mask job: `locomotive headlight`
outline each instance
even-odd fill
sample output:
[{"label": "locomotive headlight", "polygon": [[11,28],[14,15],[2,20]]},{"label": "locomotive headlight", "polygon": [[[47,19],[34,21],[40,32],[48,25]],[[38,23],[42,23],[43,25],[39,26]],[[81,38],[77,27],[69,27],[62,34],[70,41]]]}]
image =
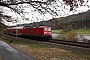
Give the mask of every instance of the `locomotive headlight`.
[{"label": "locomotive headlight", "polygon": [[47,35],[47,32],[44,32],[44,35]]},{"label": "locomotive headlight", "polygon": [[45,35],[45,34],[44,33],[44,35]]}]

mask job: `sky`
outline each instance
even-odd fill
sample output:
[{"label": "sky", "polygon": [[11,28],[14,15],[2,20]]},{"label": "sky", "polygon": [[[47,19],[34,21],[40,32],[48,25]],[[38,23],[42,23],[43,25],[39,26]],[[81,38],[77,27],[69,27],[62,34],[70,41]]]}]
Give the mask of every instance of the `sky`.
[{"label": "sky", "polygon": [[[24,12],[28,12],[25,14],[23,14],[24,16],[28,18],[28,20],[22,20],[21,16],[15,13],[8,8],[4,7],[3,10],[4,14],[11,16],[13,16],[11,17],[18,20],[18,22],[16,23],[15,21],[13,22],[8,22],[4,20],[4,23],[9,26],[13,26],[13,25],[17,24],[30,23],[37,22],[51,20],[49,19],[60,17],[65,17],[71,15],[80,13],[85,12],[90,9],[90,4],[90,0],[89,1],[87,4],[88,6],[89,4],[89,7],[85,6],[82,6],[76,9],[78,11],[72,11],[66,10],[68,9],[70,8],[67,6],[66,7],[67,9],[62,8],[64,7],[62,6],[61,8],[59,7],[60,8],[56,7],[60,10],[63,9],[64,11],[65,12],[60,11],[60,15],[58,16],[53,16],[48,13],[47,12],[44,16],[42,13],[42,15],[36,11],[32,11],[35,10],[31,7],[27,8],[25,8]],[[61,4],[59,3],[57,2],[57,4]],[[25,5],[27,4],[22,4]],[[53,2],[52,4],[54,4]],[[83,3],[85,4],[87,3]],[[85,1],[86,1],[87,0],[85,0]],[[53,9],[53,8],[52,7],[52,9]],[[27,15],[27,13],[28,13],[28,14]],[[23,17],[23,16],[22,15],[22,17]],[[38,19],[37,20],[37,18],[38,18]]]}]

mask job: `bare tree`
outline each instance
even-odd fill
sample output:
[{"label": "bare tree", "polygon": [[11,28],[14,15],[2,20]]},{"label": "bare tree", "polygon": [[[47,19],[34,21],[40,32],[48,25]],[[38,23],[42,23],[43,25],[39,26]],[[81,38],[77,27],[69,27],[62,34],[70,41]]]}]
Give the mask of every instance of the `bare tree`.
[{"label": "bare tree", "polygon": [[0,21],[3,22],[2,18],[3,19],[4,19],[9,22],[11,22],[11,16],[4,15],[3,12],[0,12]]},{"label": "bare tree", "polygon": [[[0,0],[0,6],[6,7],[11,9],[13,11],[21,15],[24,15],[22,14],[27,12],[24,12],[24,8],[33,7],[34,9],[34,11],[36,11],[42,14],[48,13],[52,15],[53,16],[58,16],[62,14],[62,12],[65,13],[64,9],[66,9],[70,11],[72,11],[81,6],[87,5],[89,7],[87,4],[84,3],[88,3],[88,0],[87,1],[81,0],[9,0],[3,1],[5,0]],[[24,4],[28,5],[26,6],[21,6]]]}]

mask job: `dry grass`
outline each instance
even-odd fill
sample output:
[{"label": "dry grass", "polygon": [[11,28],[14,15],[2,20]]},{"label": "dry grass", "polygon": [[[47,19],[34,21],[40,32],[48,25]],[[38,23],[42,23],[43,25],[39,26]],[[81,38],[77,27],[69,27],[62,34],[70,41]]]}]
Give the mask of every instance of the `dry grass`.
[{"label": "dry grass", "polygon": [[81,55],[71,53],[71,52],[60,49],[56,48],[30,48],[29,45],[21,45],[15,44],[11,44],[13,47],[17,49],[23,51],[21,52],[25,52],[29,54],[30,54],[31,57],[31,55],[35,57],[39,60],[90,60],[90,58],[87,58],[83,56],[79,56]]},{"label": "dry grass", "polygon": [[40,60],[90,60],[88,58],[80,57],[82,56],[77,56],[68,51],[63,50],[55,48],[43,48],[39,49],[35,49],[31,50],[30,48],[29,52],[30,54],[36,57]]}]

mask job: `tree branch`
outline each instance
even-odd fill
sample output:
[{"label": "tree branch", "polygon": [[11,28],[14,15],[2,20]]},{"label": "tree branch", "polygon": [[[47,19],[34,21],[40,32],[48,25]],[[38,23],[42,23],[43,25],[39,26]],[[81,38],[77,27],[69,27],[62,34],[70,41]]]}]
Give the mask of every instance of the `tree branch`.
[{"label": "tree branch", "polygon": [[5,6],[9,5],[7,6],[11,5],[15,5],[27,3],[28,4],[35,3],[46,4],[47,2],[33,1],[26,2],[22,1],[24,2],[20,1],[22,2],[17,2],[8,4],[1,2],[0,1],[0,6]]}]

